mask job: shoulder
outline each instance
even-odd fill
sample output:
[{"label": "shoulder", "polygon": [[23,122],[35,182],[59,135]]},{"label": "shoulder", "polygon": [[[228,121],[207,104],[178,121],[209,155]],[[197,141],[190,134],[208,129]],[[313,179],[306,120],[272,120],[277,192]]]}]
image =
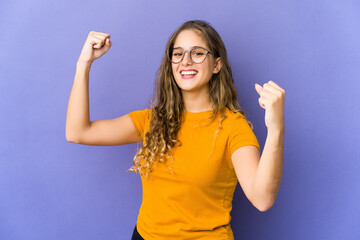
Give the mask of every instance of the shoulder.
[{"label": "shoulder", "polygon": [[131,118],[140,136],[144,131],[147,131],[150,121],[150,118],[151,110],[147,108],[142,110],[138,110],[128,113],[128,114]]},{"label": "shoulder", "polygon": [[236,126],[240,127],[249,126],[252,130],[253,128],[252,124],[243,113],[239,112],[234,112],[228,108],[226,108],[227,121],[226,121],[227,123],[230,127],[232,129]]},{"label": "shoulder", "polygon": [[151,109],[145,108],[147,109],[133,111],[129,113],[127,113],[131,116],[136,116],[146,118],[148,118],[151,113]]},{"label": "shoulder", "polygon": [[233,112],[229,110],[229,120],[228,124],[230,125],[229,128],[229,147],[231,155],[237,149],[243,146],[251,145],[255,146],[260,149],[257,139],[253,131],[253,127],[251,122],[248,121],[244,114],[243,114],[239,112]]},{"label": "shoulder", "polygon": [[225,110],[226,116],[227,114],[227,119],[229,119],[229,121],[235,121],[241,119],[245,119],[246,121],[246,117],[240,112],[234,112],[228,108],[226,106]]},{"label": "shoulder", "polygon": [[131,118],[135,124],[136,125],[142,125],[149,121],[151,113],[151,109],[145,108],[147,109],[133,111],[127,114],[131,117]]}]

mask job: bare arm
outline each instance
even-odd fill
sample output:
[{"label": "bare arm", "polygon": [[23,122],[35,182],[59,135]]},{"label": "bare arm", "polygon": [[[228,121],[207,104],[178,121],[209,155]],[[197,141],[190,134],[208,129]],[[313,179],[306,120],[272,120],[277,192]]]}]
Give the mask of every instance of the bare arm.
[{"label": "bare arm", "polygon": [[257,84],[255,87],[260,96],[259,101],[260,106],[266,110],[265,115],[265,122],[268,132],[263,152],[261,156],[259,150],[253,146],[245,146],[238,149],[232,154],[232,161],[239,181],[247,197],[252,203],[257,208],[261,211],[267,211],[274,203],[278,193],[282,179],[283,163],[284,136],[285,134],[284,112],[285,90],[271,80],[264,84],[264,88]]},{"label": "bare arm", "polygon": [[79,137],[82,133],[90,127],[89,100],[89,75],[90,69],[92,62],[78,62],[77,64],[75,76],[74,81],[70,95],[68,104],[66,120],[66,138],[68,141],[75,142]]},{"label": "bare arm", "polygon": [[273,131],[268,131],[268,133],[261,158],[252,182],[252,195],[254,203],[257,204],[262,211],[267,210],[273,205],[275,201],[282,181],[283,161],[284,130],[284,129]]},{"label": "bare arm", "polygon": [[232,154],[232,160],[237,177],[242,188],[245,194],[249,200],[255,207],[261,211],[267,211],[274,204],[279,190],[282,178],[283,162],[284,129],[278,131],[268,132],[268,133],[261,158],[260,157],[260,152],[258,148],[254,146],[245,146],[238,149]]},{"label": "bare arm", "polygon": [[87,38],[76,66],[76,71],[74,81],[70,95],[68,104],[66,120],[66,137],[67,141],[77,143],[91,145],[118,145],[132,143],[140,141],[135,127],[129,115],[125,115],[114,119],[101,120],[95,121],[90,121],[89,106],[89,75],[92,62],[107,52],[111,48],[110,35],[108,34],[91,31]]}]

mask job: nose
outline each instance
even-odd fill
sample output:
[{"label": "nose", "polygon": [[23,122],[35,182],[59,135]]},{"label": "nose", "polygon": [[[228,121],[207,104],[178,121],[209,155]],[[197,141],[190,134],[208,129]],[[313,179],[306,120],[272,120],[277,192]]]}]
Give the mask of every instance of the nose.
[{"label": "nose", "polygon": [[182,64],[183,65],[187,65],[192,64],[192,60],[190,58],[190,54],[189,52],[185,52],[183,57]]}]

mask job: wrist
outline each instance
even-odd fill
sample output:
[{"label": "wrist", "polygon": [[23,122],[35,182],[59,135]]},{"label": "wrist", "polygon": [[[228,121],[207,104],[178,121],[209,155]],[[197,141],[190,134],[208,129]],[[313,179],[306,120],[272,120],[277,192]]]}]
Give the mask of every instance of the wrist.
[{"label": "wrist", "polygon": [[280,126],[278,127],[269,127],[267,130],[268,134],[275,136],[280,136],[284,135],[285,130],[284,126]]},{"label": "wrist", "polygon": [[267,128],[268,132],[281,133],[283,133],[285,130],[285,126],[284,121],[281,121],[281,122],[274,124],[268,126]]},{"label": "wrist", "polygon": [[78,68],[89,69],[91,66],[93,61],[86,61],[78,60],[76,64],[77,69]]}]

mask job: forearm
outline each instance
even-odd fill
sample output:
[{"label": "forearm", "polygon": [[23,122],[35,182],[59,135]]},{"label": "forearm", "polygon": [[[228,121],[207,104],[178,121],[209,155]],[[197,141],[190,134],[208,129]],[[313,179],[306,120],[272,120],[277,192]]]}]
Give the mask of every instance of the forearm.
[{"label": "forearm", "polygon": [[268,133],[264,147],[257,170],[253,183],[252,193],[254,201],[263,209],[267,210],[272,206],[275,201],[277,194],[279,190],[282,178],[283,160],[284,132],[284,127],[277,129],[268,129]]},{"label": "forearm", "polygon": [[74,80],[72,88],[69,99],[67,111],[66,122],[66,140],[72,140],[78,138],[79,134],[87,128],[88,128],[90,124],[89,101],[89,74],[91,66],[91,63],[78,62],[76,66],[76,71]]}]

